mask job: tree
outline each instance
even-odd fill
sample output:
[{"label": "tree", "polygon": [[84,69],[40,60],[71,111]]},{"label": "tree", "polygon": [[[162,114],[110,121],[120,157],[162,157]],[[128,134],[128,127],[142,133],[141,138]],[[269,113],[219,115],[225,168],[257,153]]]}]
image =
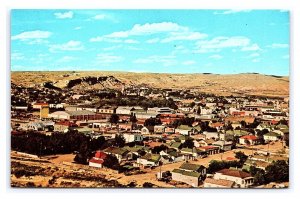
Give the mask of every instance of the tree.
[{"label": "tree", "polygon": [[188,148],[192,149],[194,146],[194,144],[193,139],[188,139],[182,144],[182,148]]},{"label": "tree", "polygon": [[118,160],[114,155],[108,154],[106,157],[105,161],[103,162],[103,166],[105,166],[105,167],[117,170],[119,167],[119,162]]},{"label": "tree", "polygon": [[121,135],[116,134],[115,138],[114,145],[118,147],[124,147],[125,145],[125,138]]},{"label": "tree", "polygon": [[289,181],[289,166],[287,162],[283,160],[279,160],[277,161],[272,163],[268,166],[266,168],[266,173],[265,177],[268,183],[269,182],[285,182]]},{"label": "tree", "polygon": [[79,153],[75,155],[74,161],[81,164],[88,164],[89,159],[91,158],[92,154],[91,149],[90,151],[88,144],[89,144],[87,141],[82,143],[79,149]]},{"label": "tree", "polygon": [[201,108],[199,106],[196,113],[198,114],[201,114]]},{"label": "tree", "polygon": [[265,176],[265,171],[261,169],[257,168],[254,166],[250,166],[250,171],[249,169],[250,174],[254,177],[254,184],[257,185],[261,185],[266,183]]},{"label": "tree", "polygon": [[240,163],[237,161],[222,161],[212,160],[209,165],[207,169],[207,173],[211,173],[212,174],[220,170],[227,168],[227,169],[231,167],[240,167]]},{"label": "tree", "polygon": [[137,121],[137,119],[135,115],[135,114],[132,113],[130,116],[130,121],[134,123],[138,122]]},{"label": "tree", "polygon": [[236,152],[235,153],[235,158],[239,159],[239,161],[241,164],[242,166],[244,163],[248,158],[249,157],[242,152],[240,151]]},{"label": "tree", "polygon": [[160,119],[159,121],[155,118],[150,117],[150,118],[145,120],[144,125],[145,126],[154,126],[160,123],[161,125]]},{"label": "tree", "polygon": [[159,146],[155,146],[152,151],[152,153],[157,154],[158,154],[162,151],[167,149],[169,148],[165,145],[163,144]]},{"label": "tree", "polygon": [[113,113],[109,119],[109,122],[115,124],[117,124],[119,121],[119,116],[118,115],[114,113],[114,115]]}]

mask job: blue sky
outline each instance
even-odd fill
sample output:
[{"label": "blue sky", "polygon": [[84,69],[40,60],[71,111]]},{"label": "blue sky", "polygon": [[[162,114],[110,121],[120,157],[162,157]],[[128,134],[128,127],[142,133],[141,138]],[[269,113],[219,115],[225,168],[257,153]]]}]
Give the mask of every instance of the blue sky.
[{"label": "blue sky", "polygon": [[92,70],[115,71],[174,73],[207,73],[232,74],[250,72],[278,75],[289,75],[289,12],[282,10],[11,10],[11,70],[16,71],[43,71],[66,70]]}]

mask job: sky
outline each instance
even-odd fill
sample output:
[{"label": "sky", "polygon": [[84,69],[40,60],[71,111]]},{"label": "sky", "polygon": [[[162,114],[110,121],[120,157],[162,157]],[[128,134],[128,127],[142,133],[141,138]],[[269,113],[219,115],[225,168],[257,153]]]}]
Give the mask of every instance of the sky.
[{"label": "sky", "polygon": [[92,71],[96,70],[103,71],[117,71],[167,73],[210,73],[223,74],[256,73],[289,76],[289,52],[290,42],[289,32],[290,28],[289,19],[289,12],[285,10],[39,10],[11,10],[11,71],[62,71],[79,70]]}]

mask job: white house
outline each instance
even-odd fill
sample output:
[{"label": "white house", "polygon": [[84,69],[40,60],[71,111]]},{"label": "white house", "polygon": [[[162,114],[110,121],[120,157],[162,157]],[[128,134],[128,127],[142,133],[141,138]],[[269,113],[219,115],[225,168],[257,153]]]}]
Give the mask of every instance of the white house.
[{"label": "white house", "polygon": [[126,143],[132,142],[136,142],[143,141],[143,135],[135,133],[134,134],[124,133],[123,136],[124,138]]},{"label": "white house", "polygon": [[223,169],[221,170],[216,172],[213,178],[217,180],[229,180],[234,182],[241,188],[246,188],[251,187],[252,184],[253,186],[254,180],[254,179],[249,173],[235,169]]}]

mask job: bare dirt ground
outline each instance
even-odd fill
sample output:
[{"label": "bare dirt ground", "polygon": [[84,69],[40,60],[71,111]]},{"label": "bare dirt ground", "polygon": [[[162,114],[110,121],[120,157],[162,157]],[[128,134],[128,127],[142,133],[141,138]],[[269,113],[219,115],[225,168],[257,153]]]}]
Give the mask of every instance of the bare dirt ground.
[{"label": "bare dirt ground", "polygon": [[126,85],[146,85],[150,87],[159,88],[190,89],[197,90],[203,92],[211,93],[219,95],[235,95],[242,94],[270,96],[283,96],[281,97],[289,96],[289,77],[283,76],[285,77],[259,74],[234,74],[230,75],[208,74],[175,74],[153,73],[143,73],[121,72],[95,71],[59,71],[53,72],[11,72],[11,81],[17,85],[30,86],[39,85],[47,81],[52,81],[57,87],[63,87],[67,80],[75,79],[88,76],[113,76]]},{"label": "bare dirt ground", "polygon": [[[171,171],[176,168],[179,168],[183,161],[175,163],[163,165],[154,169],[141,169],[147,173],[127,176],[120,174],[113,170],[104,168],[95,168],[83,165],[73,163],[74,154],[69,154],[50,156],[45,156],[41,158],[31,158],[19,155],[14,152],[11,152],[12,169],[15,169],[13,165],[19,163],[24,166],[35,167],[36,175],[17,177],[12,174],[11,177],[11,185],[15,187],[26,187],[30,186],[39,187],[116,187],[125,186],[132,182],[136,182],[136,187],[141,187],[146,182],[150,182],[159,187],[173,187],[175,186],[161,181],[156,180],[156,174],[161,171]],[[193,161],[189,161],[190,163],[208,166],[211,160],[226,160],[227,157],[234,157],[236,151],[241,151],[250,156],[255,150],[245,149],[236,149],[228,152],[207,156],[209,157]],[[282,142],[275,142],[275,144],[269,146],[269,152],[277,152],[282,149]],[[257,145],[256,148],[266,150],[268,149],[268,145]],[[50,182],[53,176],[57,176],[56,177],[53,183]],[[184,185],[175,187],[189,187]]]}]

